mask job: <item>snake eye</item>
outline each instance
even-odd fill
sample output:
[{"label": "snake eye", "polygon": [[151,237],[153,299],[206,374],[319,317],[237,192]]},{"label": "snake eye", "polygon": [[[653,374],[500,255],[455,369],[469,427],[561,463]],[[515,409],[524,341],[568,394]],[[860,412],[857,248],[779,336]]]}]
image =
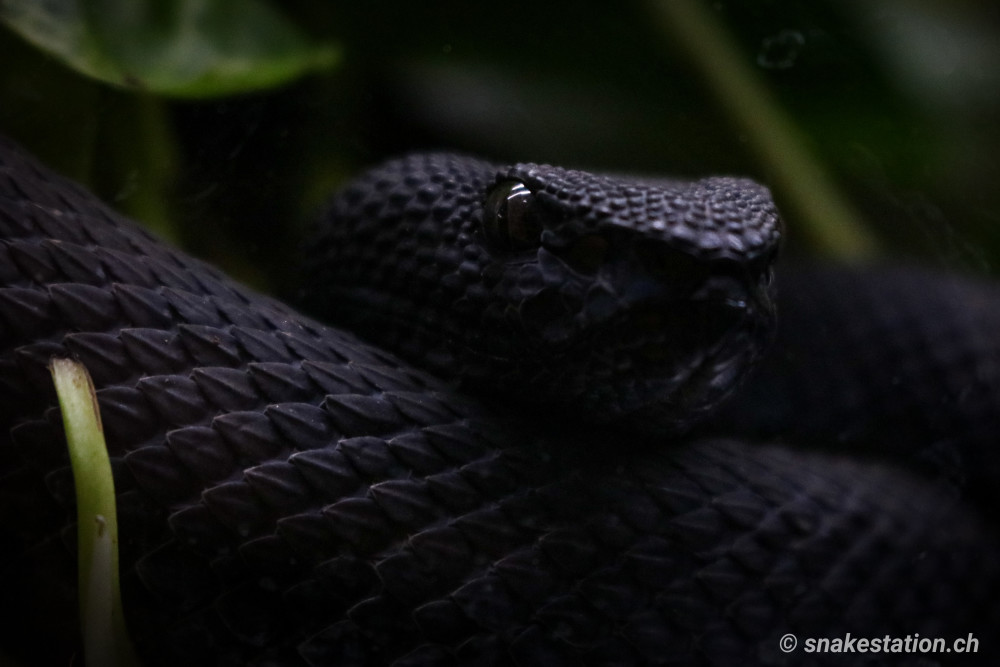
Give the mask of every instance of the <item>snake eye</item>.
[{"label": "snake eye", "polygon": [[483,229],[488,241],[501,248],[510,249],[518,249],[537,246],[540,242],[542,228],[535,210],[533,193],[522,183],[515,181],[503,181],[495,186],[488,195],[485,203],[483,217]]}]

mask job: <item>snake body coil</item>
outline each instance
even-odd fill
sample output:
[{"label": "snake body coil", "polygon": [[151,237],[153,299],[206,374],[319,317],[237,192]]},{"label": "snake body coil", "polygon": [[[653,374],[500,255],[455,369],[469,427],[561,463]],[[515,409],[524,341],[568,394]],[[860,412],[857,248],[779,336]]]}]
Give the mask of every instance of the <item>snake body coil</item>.
[{"label": "snake body coil", "polygon": [[[351,334],[320,324],[232,282],[216,270],[165,247],[74,185],[53,174],[7,142],[0,145],[0,422],[0,647],[30,665],[67,661],[76,646],[73,491],[63,437],[46,366],[52,356],[75,356],[94,377],[115,475],[119,507],[124,604],[130,629],[146,664],[294,665],[823,664],[831,655],[781,652],[778,638],[856,636],[979,637],[978,661],[998,654],[989,632],[1000,624],[1000,549],[993,530],[969,503],[903,465],[716,437],[638,436],[612,426],[577,429],[511,408],[491,408]],[[726,264],[725,293],[717,303],[767,312],[754,288],[734,287],[732,275],[765,279],[761,266],[721,252],[708,260]],[[380,195],[381,206],[447,216],[454,208],[435,208],[422,185],[400,179]],[[725,353],[732,337],[751,343],[762,338],[758,320],[737,318],[713,329]],[[457,167],[452,176],[468,202],[485,200],[496,179]],[[734,380],[724,373],[704,386],[719,382],[720,396]],[[514,167],[514,176],[533,188],[530,173]],[[345,195],[348,209],[361,200],[348,189]],[[705,277],[686,294],[717,280]],[[591,258],[586,244],[573,257]]]}]

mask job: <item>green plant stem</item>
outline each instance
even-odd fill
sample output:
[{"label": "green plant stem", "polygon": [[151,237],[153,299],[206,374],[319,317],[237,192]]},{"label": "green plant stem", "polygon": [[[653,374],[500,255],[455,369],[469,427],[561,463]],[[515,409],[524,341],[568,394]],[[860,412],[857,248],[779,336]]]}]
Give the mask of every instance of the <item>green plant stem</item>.
[{"label": "green plant stem", "polygon": [[826,254],[855,258],[869,256],[877,250],[877,243],[848,203],[842,198],[819,163],[807,151],[803,138],[769,93],[766,86],[710,12],[710,4],[704,0],[647,0],[662,31],[688,55],[701,72],[712,92],[743,131],[773,179],[792,216],[815,249]]},{"label": "green plant stem", "polygon": [[50,366],[61,410],[75,483],[78,529],[78,580],[81,625],[86,665],[117,666],[137,664],[125,627],[119,587],[117,521],[113,478],[102,429],[96,396],[90,377],[83,365],[68,359],[53,359]]}]

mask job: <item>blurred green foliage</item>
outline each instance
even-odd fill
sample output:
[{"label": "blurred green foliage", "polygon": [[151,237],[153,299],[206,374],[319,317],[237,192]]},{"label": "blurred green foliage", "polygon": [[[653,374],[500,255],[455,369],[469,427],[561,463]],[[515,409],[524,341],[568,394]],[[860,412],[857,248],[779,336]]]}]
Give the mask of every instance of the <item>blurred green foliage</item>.
[{"label": "blurred green foliage", "polygon": [[[71,44],[50,44],[42,51],[10,29],[0,32],[0,129],[126,212],[155,225],[161,233],[251,282],[280,292],[290,283],[302,228],[338,183],[372,162],[407,150],[439,148],[477,153],[499,160],[545,161],[594,169],[687,176],[721,173],[747,174],[771,185],[786,217],[789,254],[807,255],[820,249],[791,190],[800,185],[781,178],[783,147],[774,148],[777,162],[762,158],[760,143],[738,114],[749,100],[720,93],[704,73],[718,61],[684,43],[662,18],[662,0],[583,4],[566,0],[412,3],[399,0],[255,2],[244,20],[280,14],[270,34],[266,20],[244,29],[236,18],[218,20],[237,3],[207,0],[158,3],[174,10],[127,10],[125,0],[43,2],[75,8],[92,39],[117,42],[113,54],[115,67],[98,74],[64,56]],[[719,0],[695,0],[791,126],[794,150],[811,157],[827,187],[854,213],[885,254],[986,271],[1000,259],[1000,7],[990,0]],[[222,74],[198,77],[197,70],[234,48],[261,59],[231,80]],[[297,66],[280,68],[281,44],[302,55]],[[10,9],[24,4],[0,3],[0,18],[16,28]],[[205,21],[176,19],[193,6],[201,7]],[[249,93],[255,69],[262,88]],[[177,67],[156,71],[165,56]],[[162,85],[173,77],[191,85]]]},{"label": "blurred green foliage", "polygon": [[270,88],[314,68],[329,66],[335,59],[335,50],[328,45],[313,45],[277,11],[257,0],[73,0],[34,2],[29,0],[5,0],[2,13],[5,24],[26,39],[80,73],[110,84],[158,95],[189,97],[217,96]]}]

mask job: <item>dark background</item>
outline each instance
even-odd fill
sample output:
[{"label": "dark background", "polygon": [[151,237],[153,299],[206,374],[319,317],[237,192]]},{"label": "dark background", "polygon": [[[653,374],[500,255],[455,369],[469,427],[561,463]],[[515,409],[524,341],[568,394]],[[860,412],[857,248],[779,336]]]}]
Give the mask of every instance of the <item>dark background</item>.
[{"label": "dark background", "polygon": [[[360,169],[389,155],[417,149],[456,149],[504,161],[550,162],[593,169],[686,176],[726,173],[750,175],[772,186],[786,219],[788,255],[853,255],[855,247],[816,241],[779,172],[781,158],[768,162],[734,111],[745,101],[720,94],[704,76],[714,57],[692,52],[658,16],[658,2],[588,3],[569,0],[417,3],[388,0],[319,3],[301,0],[274,4],[304,35],[339,49],[340,59],[327,69],[257,93],[184,99],[98,82],[82,76],[0,26],[0,129],[161,234],[258,286],[281,292],[294,280],[294,259],[304,227],[337,185]],[[851,208],[879,254],[989,273],[1000,256],[1000,4],[984,0],[727,0],[716,2],[694,0],[729,38],[740,59],[790,122],[796,148],[812,156],[826,186]]]}]

